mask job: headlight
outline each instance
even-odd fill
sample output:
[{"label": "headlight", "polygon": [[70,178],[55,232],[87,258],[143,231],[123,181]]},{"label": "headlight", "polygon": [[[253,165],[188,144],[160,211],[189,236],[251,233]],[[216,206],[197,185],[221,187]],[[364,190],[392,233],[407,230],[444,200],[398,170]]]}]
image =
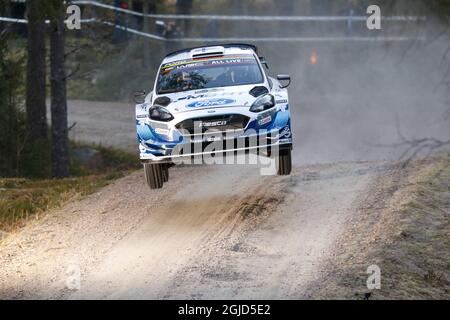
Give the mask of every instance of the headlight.
[{"label": "headlight", "polygon": [[251,107],[249,111],[257,113],[271,108],[275,106],[275,101],[274,96],[270,94],[266,94],[255,101]]},{"label": "headlight", "polygon": [[151,120],[167,122],[172,120],[174,118],[172,114],[164,108],[160,106],[152,106],[149,111],[149,117]]}]

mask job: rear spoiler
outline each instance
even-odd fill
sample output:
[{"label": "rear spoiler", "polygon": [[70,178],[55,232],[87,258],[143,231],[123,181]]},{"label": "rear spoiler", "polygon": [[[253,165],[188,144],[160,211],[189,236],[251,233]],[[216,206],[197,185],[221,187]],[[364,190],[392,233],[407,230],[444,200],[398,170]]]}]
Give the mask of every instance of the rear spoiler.
[{"label": "rear spoiler", "polygon": [[251,44],[237,43],[228,43],[222,44],[224,43],[218,43],[220,44],[215,44],[204,46],[203,46],[188,48],[172,52],[166,55],[165,58],[178,54],[193,51],[191,50],[202,48],[207,48],[212,47],[221,46],[225,48],[230,47],[236,47],[253,50],[256,54],[258,54],[258,50],[257,46]]}]

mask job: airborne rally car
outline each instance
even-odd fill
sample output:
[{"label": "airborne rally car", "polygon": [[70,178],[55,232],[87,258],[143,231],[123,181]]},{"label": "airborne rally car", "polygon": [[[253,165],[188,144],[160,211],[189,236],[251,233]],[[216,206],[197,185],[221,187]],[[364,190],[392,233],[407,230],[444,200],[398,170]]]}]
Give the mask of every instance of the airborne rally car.
[{"label": "airborne rally car", "polygon": [[263,65],[267,67],[265,60],[257,55],[257,47],[246,44],[223,44],[182,50],[167,55],[162,62],[152,92],[148,95],[144,92],[135,92],[137,133],[139,145],[140,158],[143,163],[147,182],[152,189],[161,188],[169,177],[169,167],[177,163],[200,158],[207,163],[206,158],[210,160],[223,155],[253,152],[271,157],[275,160],[278,175],[289,175],[291,171],[291,159],[292,139],[287,87],[291,81],[288,75],[280,75],[275,79],[266,75]]}]

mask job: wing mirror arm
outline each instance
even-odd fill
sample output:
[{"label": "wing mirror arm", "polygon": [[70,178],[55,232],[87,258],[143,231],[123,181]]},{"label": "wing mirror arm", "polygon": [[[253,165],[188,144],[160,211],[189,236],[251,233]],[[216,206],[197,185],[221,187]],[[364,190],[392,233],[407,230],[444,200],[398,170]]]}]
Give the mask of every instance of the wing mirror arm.
[{"label": "wing mirror arm", "polygon": [[291,79],[290,75],[278,75],[277,78],[277,80],[281,82],[282,81],[287,81],[287,84],[283,85],[280,84],[280,88],[284,88],[282,89],[289,87],[289,86],[291,83]]}]

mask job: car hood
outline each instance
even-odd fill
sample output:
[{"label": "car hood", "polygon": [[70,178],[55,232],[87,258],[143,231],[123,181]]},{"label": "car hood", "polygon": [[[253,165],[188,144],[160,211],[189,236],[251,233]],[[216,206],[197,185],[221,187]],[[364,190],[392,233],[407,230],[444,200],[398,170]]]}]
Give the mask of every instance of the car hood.
[{"label": "car hood", "polygon": [[169,105],[165,106],[167,110],[173,114],[194,111],[204,109],[212,109],[236,106],[246,106],[250,107],[257,98],[256,98],[249,94],[249,91],[257,85],[246,85],[244,86],[238,86],[217,88],[196,90],[169,94],[153,95],[151,103],[153,104],[157,98],[164,97],[168,97],[171,101]]}]

